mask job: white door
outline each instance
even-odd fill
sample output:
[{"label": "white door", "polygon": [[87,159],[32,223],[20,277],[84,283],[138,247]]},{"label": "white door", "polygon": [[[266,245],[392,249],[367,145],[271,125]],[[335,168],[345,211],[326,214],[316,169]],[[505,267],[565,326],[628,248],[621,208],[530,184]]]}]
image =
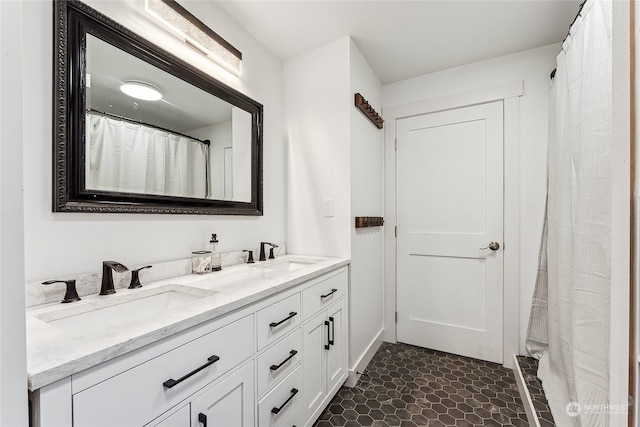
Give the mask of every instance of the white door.
[{"label": "white door", "polygon": [[503,267],[503,107],[502,101],[401,119],[397,124],[397,304],[398,316],[397,341],[495,362],[502,363]]}]

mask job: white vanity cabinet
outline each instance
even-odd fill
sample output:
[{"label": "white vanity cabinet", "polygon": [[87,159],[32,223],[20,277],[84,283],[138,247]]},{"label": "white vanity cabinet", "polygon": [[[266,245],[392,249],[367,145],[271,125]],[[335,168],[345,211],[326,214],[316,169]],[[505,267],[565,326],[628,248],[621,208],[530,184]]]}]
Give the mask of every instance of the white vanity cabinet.
[{"label": "white vanity cabinet", "polygon": [[172,408],[170,415],[164,414],[144,427],[199,427],[226,426],[249,427],[254,425],[254,378],[253,361],[249,360],[241,366],[195,395],[190,402],[176,411]]},{"label": "white vanity cabinet", "polygon": [[[165,353],[105,380],[73,394],[73,420],[75,426],[141,426],[187,398],[200,389],[253,355],[253,316],[249,315]],[[79,374],[77,379],[72,377],[72,384],[79,382],[85,377],[92,377],[100,372],[89,371]]]},{"label": "white vanity cabinet", "polygon": [[303,360],[305,392],[304,397],[304,404],[306,412],[312,417],[317,418],[322,410],[328,403],[347,376],[346,308],[345,299],[341,299],[304,324],[303,329],[303,346],[304,356]]},{"label": "white vanity cabinet", "polygon": [[[304,423],[303,413],[299,412],[300,402],[302,398],[304,388],[302,368],[299,364],[292,373],[287,376],[261,399],[258,404],[258,427],[292,427],[292,425],[300,426]],[[292,424],[285,425],[284,422]]]},{"label": "white vanity cabinet", "polygon": [[153,421],[144,427],[189,427],[191,423],[190,418],[190,405],[188,404],[182,407],[176,411],[172,410],[170,415],[165,414],[158,419]]},{"label": "white vanity cabinet", "polygon": [[311,425],[347,377],[347,305],[348,271],[345,265],[254,302],[128,353],[64,378],[32,393],[32,426],[37,427],[64,426],[82,427],[86,426],[205,427],[210,426],[257,427],[286,427]]},{"label": "white vanity cabinet", "polygon": [[301,319],[301,297],[299,291],[292,295],[274,302],[256,313],[256,324],[258,351],[257,360],[257,375],[258,415],[257,426],[262,427],[274,427],[285,426],[285,422],[301,425],[303,420],[297,410],[304,386],[300,364],[302,360]]},{"label": "white vanity cabinet", "polygon": [[255,394],[253,361],[250,361],[227,378],[212,386],[191,401],[191,426],[198,427],[231,426],[240,427],[250,427],[254,425]]},{"label": "white vanity cabinet", "polygon": [[327,277],[302,291],[304,322],[302,330],[303,340],[303,367],[305,390],[303,404],[308,417],[312,421],[317,418],[347,377],[348,373],[347,359],[348,353],[347,336],[346,295],[348,280],[346,271],[343,270]]}]

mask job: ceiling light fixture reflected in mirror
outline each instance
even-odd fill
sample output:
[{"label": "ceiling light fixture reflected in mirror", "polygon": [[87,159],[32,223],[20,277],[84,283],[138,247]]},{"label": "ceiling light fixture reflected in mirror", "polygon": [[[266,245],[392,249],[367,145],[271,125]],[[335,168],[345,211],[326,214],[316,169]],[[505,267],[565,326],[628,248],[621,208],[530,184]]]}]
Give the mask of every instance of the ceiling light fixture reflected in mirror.
[{"label": "ceiling light fixture reflected in mirror", "polygon": [[162,99],[162,95],[158,89],[158,88],[146,83],[137,81],[126,81],[120,86],[120,90],[124,93],[130,96],[141,100],[152,101],[156,101]]},{"label": "ceiling light fixture reflected in mirror", "polygon": [[242,71],[242,56],[241,52],[208,27],[174,0],[145,0],[145,10],[152,16],[170,29],[187,43],[209,58],[239,76]]}]

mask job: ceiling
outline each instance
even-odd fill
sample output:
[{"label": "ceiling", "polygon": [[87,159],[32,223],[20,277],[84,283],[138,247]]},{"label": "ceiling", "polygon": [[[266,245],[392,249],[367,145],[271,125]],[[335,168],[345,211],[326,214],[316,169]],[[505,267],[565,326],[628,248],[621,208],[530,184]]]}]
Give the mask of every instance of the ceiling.
[{"label": "ceiling", "polygon": [[390,0],[381,1],[323,0],[226,0],[216,2],[249,33],[283,61],[345,36],[351,36],[383,85],[428,73],[559,42],[563,40],[578,10],[580,0],[506,0],[500,1],[470,0],[416,0],[412,1]]},{"label": "ceiling", "polygon": [[[232,106],[228,103],[120,49],[90,34],[87,37],[87,72],[90,76],[90,86],[87,92],[87,108],[126,117],[133,120],[185,133],[232,120]],[[158,88],[164,97],[158,101],[144,101],[125,95],[119,88],[124,82],[129,80],[140,81]]]}]

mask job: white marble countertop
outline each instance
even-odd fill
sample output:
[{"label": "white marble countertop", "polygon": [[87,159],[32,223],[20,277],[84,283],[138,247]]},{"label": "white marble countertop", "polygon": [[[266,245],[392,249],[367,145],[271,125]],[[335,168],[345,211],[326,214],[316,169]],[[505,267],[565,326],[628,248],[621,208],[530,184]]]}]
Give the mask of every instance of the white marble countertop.
[{"label": "white marble countertop", "polygon": [[[258,263],[252,265],[242,264],[226,267],[222,271],[203,275],[186,275],[144,284],[142,289],[118,289],[115,295],[102,296],[96,295],[83,297],[81,301],[68,304],[53,303],[29,308],[26,312],[27,367],[29,390],[35,390],[49,384],[212,319],[319,276],[338,267],[349,264],[349,259],[286,255],[275,260]],[[45,322],[62,309],[74,312],[99,309],[117,297],[120,302],[138,299],[160,287],[205,295],[177,309],[146,317],[142,320],[129,322],[124,328],[122,323],[99,328],[99,332],[76,335]],[[305,262],[309,264],[290,272],[273,270],[264,267],[281,263],[288,260]]]}]

